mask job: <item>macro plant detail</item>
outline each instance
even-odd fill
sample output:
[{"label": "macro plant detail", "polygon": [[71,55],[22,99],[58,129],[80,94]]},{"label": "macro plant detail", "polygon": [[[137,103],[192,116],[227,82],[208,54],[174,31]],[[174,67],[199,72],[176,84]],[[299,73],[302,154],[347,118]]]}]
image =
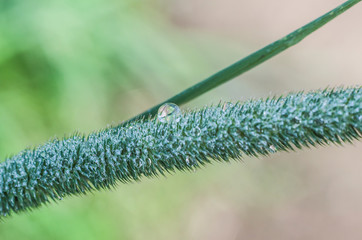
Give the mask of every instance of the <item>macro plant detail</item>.
[{"label": "macro plant detail", "polygon": [[83,194],[89,191],[110,188],[120,182],[138,181],[144,176],[149,177],[179,170],[188,170],[197,168],[213,161],[228,161],[246,156],[255,156],[266,155],[279,151],[287,151],[299,148],[333,143],[340,144],[361,138],[362,130],[362,88],[353,88],[330,90],[291,94],[285,97],[273,98],[234,104],[211,106],[198,110],[185,112],[178,118],[172,118],[162,123],[156,118],[149,120],[131,122],[120,128],[111,128],[93,133],[88,136],[77,135],[61,140],[55,139],[37,148],[25,150],[0,165],[0,212],[2,216],[36,207],[51,200],[56,201],[68,195]]},{"label": "macro plant detail", "polygon": [[54,139],[36,148],[24,150],[0,163],[0,216],[5,216],[38,207],[51,201],[57,201],[67,196],[85,194],[91,191],[114,187],[120,182],[125,183],[177,171],[192,170],[216,161],[226,162],[246,156],[260,156],[282,151],[289,151],[298,148],[322,145],[349,143],[362,137],[362,90],[361,86],[294,93],[284,96],[248,101],[244,103],[222,103],[205,107],[198,110],[181,111],[178,106],[243,73],[299,42],[308,35],[361,0],[349,0],[337,8],[277,41],[265,47],[179,94],[124,123],[86,135],[76,134],[64,139]]}]

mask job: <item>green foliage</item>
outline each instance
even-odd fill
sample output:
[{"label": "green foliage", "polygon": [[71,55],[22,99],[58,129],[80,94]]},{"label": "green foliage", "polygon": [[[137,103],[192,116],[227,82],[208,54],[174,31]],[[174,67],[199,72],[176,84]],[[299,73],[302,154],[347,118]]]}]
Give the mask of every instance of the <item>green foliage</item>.
[{"label": "green foliage", "polygon": [[185,103],[222,84],[236,77],[257,66],[267,60],[282,52],[292,46],[298,43],[306,37],[356,4],[362,0],[348,0],[339,6],[307,24],[296,30],[284,37],[272,43],[253,53],[216,73],[208,78],[183,91],[167,100],[130,119],[129,121],[133,121],[139,118],[154,116],[156,113],[159,107],[165,103],[170,102],[180,105]]},{"label": "green foliage", "polygon": [[[168,92],[186,85],[195,76],[206,61],[193,51],[193,47],[188,45],[175,29],[171,28],[153,0],[148,0],[140,2],[128,0],[117,1],[113,0],[80,0],[68,1],[56,0],[52,1],[38,0],[23,1],[19,0],[0,0],[0,148],[1,162],[6,154],[19,151],[24,146],[43,141],[51,136],[73,131],[74,126],[81,126],[81,131],[89,131],[106,125],[107,123],[131,116],[146,104],[153,101],[161,101],[165,96],[159,91]],[[122,104],[127,101],[134,104]],[[168,80],[174,78],[174,83]],[[199,68],[195,70],[196,63]]]},{"label": "green foliage", "polygon": [[89,191],[113,187],[119,182],[138,180],[143,176],[150,177],[178,170],[189,170],[197,168],[213,161],[228,161],[241,158],[245,155],[250,156],[266,155],[278,151],[287,151],[297,148],[334,143],[339,144],[361,138],[362,134],[362,87],[344,89],[317,91],[305,94],[301,93],[291,94],[285,97],[214,106],[206,107],[196,111],[188,111],[166,123],[160,122],[156,119],[137,121],[118,128],[110,128],[84,136],[78,134],[62,140],[55,139],[34,149],[25,150],[1,163],[0,168],[0,215],[5,216],[17,212],[37,207],[52,200],[56,201],[68,195],[83,194]]},{"label": "green foliage", "polygon": [[[171,77],[182,86],[191,74],[189,66],[196,65],[200,68],[200,62],[191,51],[174,47],[173,42],[179,40],[160,20],[159,14],[133,1],[94,0],[90,1],[78,0],[68,4],[63,1],[42,1],[38,2],[13,0],[0,2],[0,76],[1,82],[0,95],[0,148],[1,152],[11,152],[13,146],[27,138],[26,133],[30,136],[36,132],[44,137],[55,130],[63,132],[62,125],[72,122],[76,125],[94,124],[98,119],[82,119],[82,111],[98,112],[97,117],[104,117],[118,111],[130,111],[117,109],[119,102],[138,102],[138,97],[118,99],[131,89],[143,86],[150,94],[159,96],[159,83],[168,84]],[[212,161],[227,161],[249,155],[255,156],[317,144],[340,143],[361,137],[361,88],[291,95],[284,99],[249,102],[245,104],[207,107],[201,110],[188,112],[183,115],[179,122],[160,123],[155,120],[130,123],[120,128],[111,128],[85,136],[78,134],[63,140],[55,139],[39,147],[23,151],[0,164],[0,216],[35,208],[52,200],[57,201],[63,197],[111,187],[120,182],[138,180],[143,176],[149,177],[177,170],[191,170]],[[282,38],[279,45],[272,45],[252,56],[256,61],[243,66],[233,65],[228,72],[224,71],[215,75],[223,82],[253,67],[296,43],[308,34],[361,0],[350,0],[326,15],[305,32],[295,32],[300,38]],[[200,85],[195,97],[217,85]],[[181,95],[179,99],[186,102],[191,99]],[[102,103],[109,108],[105,113]],[[152,20],[152,28],[148,25]]]}]

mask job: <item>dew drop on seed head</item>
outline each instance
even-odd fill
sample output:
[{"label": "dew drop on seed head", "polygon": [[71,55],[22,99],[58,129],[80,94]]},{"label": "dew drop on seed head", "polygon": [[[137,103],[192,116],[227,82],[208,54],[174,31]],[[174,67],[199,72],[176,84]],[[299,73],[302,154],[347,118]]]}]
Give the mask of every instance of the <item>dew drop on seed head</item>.
[{"label": "dew drop on seed head", "polygon": [[292,117],[292,123],[296,124],[300,124],[300,119],[298,117],[294,117],[293,119]]},{"label": "dew drop on seed head", "polygon": [[197,125],[196,127],[192,129],[193,134],[196,136],[200,136],[201,132],[201,130]]},{"label": "dew drop on seed head", "polygon": [[144,163],[141,159],[138,164],[139,169],[140,168],[143,167]]},{"label": "dew drop on seed head", "polygon": [[167,103],[163,105],[158,109],[158,114],[157,116],[159,121],[163,123],[167,122],[174,121],[178,122],[180,118],[181,111],[179,107],[175,104],[171,103]]},{"label": "dew drop on seed head", "polygon": [[269,147],[269,151],[273,153],[275,153],[277,150],[275,146],[271,145]]},{"label": "dew drop on seed head", "polygon": [[230,108],[234,105],[230,102],[225,102],[223,105],[222,110],[225,111],[229,108]]},{"label": "dew drop on seed head", "polygon": [[186,160],[186,164],[189,165],[190,165],[190,161],[188,156],[187,155],[185,162]]}]

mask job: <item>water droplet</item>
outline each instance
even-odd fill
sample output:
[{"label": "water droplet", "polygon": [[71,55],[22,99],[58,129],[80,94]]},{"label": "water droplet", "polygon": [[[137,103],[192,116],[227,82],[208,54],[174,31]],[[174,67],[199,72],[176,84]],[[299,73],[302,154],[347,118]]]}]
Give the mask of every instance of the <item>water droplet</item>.
[{"label": "water droplet", "polygon": [[222,111],[223,110],[224,111],[233,106],[234,105],[230,102],[225,102],[223,105]]},{"label": "water droplet", "polygon": [[188,156],[187,155],[185,162],[186,160],[186,164],[189,165],[190,165],[190,161]]},{"label": "water droplet", "polygon": [[140,168],[144,166],[144,162],[141,160],[139,160],[138,167]]},{"label": "water droplet", "polygon": [[179,107],[175,104],[171,103],[167,103],[163,105],[158,109],[158,120],[163,123],[167,122],[174,121],[178,122],[180,118],[181,111]]},{"label": "water droplet", "polygon": [[293,122],[291,123],[298,124],[300,123],[300,119],[298,117],[294,117],[294,119],[293,117],[291,121]]},{"label": "water droplet", "polygon": [[196,126],[196,127],[192,129],[192,133],[196,136],[200,136],[201,132],[201,129],[200,128]]},{"label": "water droplet", "polygon": [[276,147],[274,145],[270,145],[269,148],[270,152],[274,153],[275,152],[277,151]]}]

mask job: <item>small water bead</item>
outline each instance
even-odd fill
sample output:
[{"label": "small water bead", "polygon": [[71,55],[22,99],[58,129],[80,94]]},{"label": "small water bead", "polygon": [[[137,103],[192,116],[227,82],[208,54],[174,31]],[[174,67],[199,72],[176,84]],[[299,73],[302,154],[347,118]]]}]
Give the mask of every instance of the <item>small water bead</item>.
[{"label": "small water bead", "polygon": [[234,105],[230,102],[225,102],[223,105],[222,110],[225,111],[229,108],[230,108]]},{"label": "small water bead", "polygon": [[196,136],[200,136],[201,133],[201,129],[200,128],[196,126],[193,131]]},{"label": "small water bead", "polygon": [[202,130],[197,126],[193,128],[188,131],[187,135],[191,136],[195,136],[197,137],[201,135]]},{"label": "small water bead", "polygon": [[144,161],[143,160],[139,160],[138,165],[139,169],[140,168],[144,166]]},{"label": "small water bead", "polygon": [[186,160],[186,164],[189,165],[190,165],[190,161],[188,156],[187,155],[185,162]]},{"label": "small water bead", "polygon": [[293,118],[292,118],[291,122],[294,124],[300,124],[301,121],[299,117],[295,117]]},{"label": "small water bead", "polygon": [[275,153],[277,150],[275,146],[274,145],[270,145],[269,148],[270,152]]},{"label": "small water bead", "polygon": [[159,121],[163,123],[174,121],[178,122],[180,119],[181,111],[179,107],[176,104],[172,103],[167,103],[163,105],[158,109],[158,114],[157,116]]}]

